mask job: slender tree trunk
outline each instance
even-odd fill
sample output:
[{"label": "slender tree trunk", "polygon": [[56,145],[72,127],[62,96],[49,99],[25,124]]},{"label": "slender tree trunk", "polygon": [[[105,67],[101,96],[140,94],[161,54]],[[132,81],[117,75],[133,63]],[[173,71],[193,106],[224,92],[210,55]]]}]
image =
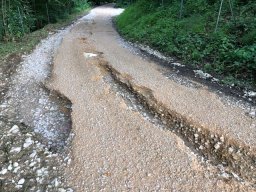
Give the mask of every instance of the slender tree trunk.
[{"label": "slender tree trunk", "polygon": [[215,28],[215,31],[213,32],[217,32],[217,30],[220,18],[221,10],[222,10],[223,0],[221,0],[221,3],[219,9],[218,16]]},{"label": "slender tree trunk", "polygon": [[1,1],[2,7],[2,15],[3,25],[2,23],[3,27],[3,36],[5,37],[7,35],[6,24],[6,20],[5,9],[5,5],[4,7],[5,3],[4,0]]},{"label": "slender tree trunk", "polygon": [[[8,11],[7,15],[10,15],[11,11],[11,2],[10,4],[11,0],[8,0]],[[8,30],[8,33],[10,33],[10,36],[13,37],[13,31],[12,30]],[[7,25],[8,27],[9,19],[10,19],[8,16]]]},{"label": "slender tree trunk", "polygon": [[233,11],[233,7],[231,1],[232,0],[229,0],[229,5],[231,13],[231,14],[233,21],[235,21],[234,12]]},{"label": "slender tree trunk", "polygon": [[180,7],[180,11],[179,18],[181,19],[183,12],[184,0],[181,0]]},{"label": "slender tree trunk", "polygon": [[23,18],[20,11],[19,6],[18,9],[20,20],[21,25],[23,34],[25,34],[24,26],[23,22]]},{"label": "slender tree trunk", "polygon": [[49,13],[48,8],[48,2],[46,2],[46,10],[47,14],[48,24],[50,23]]}]

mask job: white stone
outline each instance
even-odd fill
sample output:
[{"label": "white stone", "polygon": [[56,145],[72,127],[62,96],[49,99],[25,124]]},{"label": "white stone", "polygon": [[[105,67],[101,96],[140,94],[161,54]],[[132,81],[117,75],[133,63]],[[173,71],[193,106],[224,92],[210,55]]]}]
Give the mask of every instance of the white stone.
[{"label": "white stone", "polygon": [[221,142],[220,144],[219,142],[215,144],[214,147],[217,151],[220,147]]},{"label": "white stone", "polygon": [[57,178],[54,180],[54,186],[57,187],[58,187],[60,183]]},{"label": "white stone", "polygon": [[183,67],[185,66],[179,63],[175,62],[170,64],[181,67]]},{"label": "white stone", "polygon": [[37,182],[41,184],[43,182],[43,178],[41,178],[37,177],[36,180]]},{"label": "white stone", "polygon": [[212,81],[215,82],[219,82],[219,79],[215,78],[213,78]]},{"label": "white stone", "polygon": [[19,164],[16,162],[12,165],[15,167],[18,167]]},{"label": "white stone", "polygon": [[230,175],[226,173],[222,173],[221,176],[222,177],[226,179],[229,179],[230,177]]},{"label": "white stone", "polygon": [[221,142],[224,142],[224,136],[221,136],[220,139]]},{"label": "white stone", "polygon": [[231,147],[228,149],[229,153],[231,153],[235,150]]},{"label": "white stone", "polygon": [[22,185],[16,185],[16,188],[20,189],[21,187],[22,189]]},{"label": "white stone", "polygon": [[245,96],[250,97],[256,97],[256,92],[252,91],[245,91]]},{"label": "white stone", "polygon": [[18,181],[18,185],[23,185],[25,181],[25,179],[23,178]]},{"label": "white stone", "polygon": [[206,73],[205,73],[201,70],[194,70],[194,73],[200,77],[201,78],[205,79],[212,78],[212,76],[210,74]]},{"label": "white stone", "polygon": [[16,125],[14,125],[9,131],[9,133],[13,133],[14,134],[19,133],[19,127]]},{"label": "white stone", "polygon": [[19,153],[21,151],[21,147],[12,147],[10,151],[10,153]]},{"label": "white stone", "polygon": [[36,162],[31,162],[29,165],[29,167],[34,167],[32,166],[36,165]]},{"label": "white stone", "polygon": [[26,148],[33,144],[34,142],[30,137],[26,139],[24,144],[23,145],[24,148]]},{"label": "white stone", "polygon": [[30,158],[34,158],[36,156],[37,152],[35,151],[34,150],[32,154],[30,154]]},{"label": "white stone", "polygon": [[248,114],[252,117],[255,117],[256,116],[256,112],[255,111],[252,111]]},{"label": "white stone", "polygon": [[241,180],[239,176],[236,174],[232,172],[232,174],[236,179],[240,181]]},{"label": "white stone", "polygon": [[48,175],[48,173],[47,168],[43,168],[45,167],[42,168],[38,170],[37,171],[37,175],[39,176],[43,176]]},{"label": "white stone", "polygon": [[90,53],[84,53],[84,57],[87,58],[96,57],[97,55],[98,54]]},{"label": "white stone", "polygon": [[13,166],[10,164],[7,169],[10,171],[13,169]]},{"label": "white stone", "polygon": [[17,172],[20,168],[21,167],[16,167],[13,171],[13,173],[17,173]]},{"label": "white stone", "polygon": [[0,171],[0,174],[4,175],[5,174],[9,171],[6,169],[2,169],[4,170]]}]

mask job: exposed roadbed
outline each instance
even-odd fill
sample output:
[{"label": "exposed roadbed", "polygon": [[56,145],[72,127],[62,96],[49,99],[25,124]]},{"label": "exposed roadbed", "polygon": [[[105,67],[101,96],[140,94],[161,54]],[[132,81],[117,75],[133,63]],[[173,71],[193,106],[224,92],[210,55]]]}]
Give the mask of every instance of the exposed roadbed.
[{"label": "exposed roadbed", "polygon": [[[226,100],[199,83],[190,81],[189,85],[172,80],[163,75],[161,66],[137,54],[136,49],[125,43],[112,26],[111,17],[120,13],[121,9],[115,9],[110,6],[102,6],[92,10],[90,14],[80,20],[65,37],[55,57],[52,77],[48,87],[65,95],[73,103],[72,116],[74,139],[72,145],[73,160],[66,170],[66,177],[69,183],[77,191],[97,191],[101,190],[112,191],[134,191],[138,190],[147,191],[151,190],[158,191],[168,190],[173,191],[255,191],[255,178],[256,120],[247,115],[246,110]],[[127,94],[133,95],[138,104],[147,110],[147,114],[143,115],[143,111],[130,105],[125,98]],[[159,122],[151,123],[149,115],[154,115]],[[228,162],[221,162],[224,158]],[[117,89],[113,87],[124,87]]]}]

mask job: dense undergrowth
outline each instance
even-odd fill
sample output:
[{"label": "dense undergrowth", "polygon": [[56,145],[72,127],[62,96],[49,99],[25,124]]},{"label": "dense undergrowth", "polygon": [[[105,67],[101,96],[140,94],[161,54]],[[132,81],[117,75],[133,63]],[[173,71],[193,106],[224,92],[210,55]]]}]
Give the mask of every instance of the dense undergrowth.
[{"label": "dense undergrowth", "polygon": [[32,32],[23,34],[20,37],[16,36],[11,39],[12,40],[4,41],[0,41],[0,66],[9,56],[16,55],[22,53],[30,52],[40,41],[41,39],[46,38],[49,34],[50,33],[55,32],[55,31],[72,23],[72,21],[79,17],[84,15],[90,8],[89,4],[81,5],[83,6],[78,6],[74,7],[74,10],[69,14],[61,18],[58,18],[56,22],[52,23],[46,25],[42,28]]},{"label": "dense undergrowth", "polygon": [[216,28],[216,23],[220,5],[220,1],[208,0],[185,0],[181,10],[181,1],[177,0],[167,1],[162,5],[162,1],[156,0],[139,0],[127,8],[117,19],[117,26],[122,35],[131,40],[146,44],[168,55],[174,56],[183,61],[184,63],[211,73],[220,78],[225,83],[234,84],[240,87],[256,88],[256,1],[252,0],[238,0],[230,1],[232,6],[233,16],[230,7],[229,1],[223,1],[218,27]]},{"label": "dense undergrowth", "polygon": [[81,11],[89,7],[90,3],[86,0],[36,0],[0,0],[0,41],[5,42],[14,41],[21,38],[26,34],[42,28],[43,27],[48,24],[55,23],[59,22],[60,20],[67,19],[70,15]]}]

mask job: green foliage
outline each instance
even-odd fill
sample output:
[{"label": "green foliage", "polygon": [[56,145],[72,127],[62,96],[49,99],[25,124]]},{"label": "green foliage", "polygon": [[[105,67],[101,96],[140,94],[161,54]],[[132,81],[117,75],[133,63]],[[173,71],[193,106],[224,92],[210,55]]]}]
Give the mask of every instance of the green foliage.
[{"label": "green foliage", "polygon": [[107,3],[112,3],[117,1],[115,0],[91,0],[91,2],[95,5],[99,5]]},{"label": "green foliage", "polygon": [[68,16],[72,13],[81,11],[89,7],[89,3],[85,0],[0,0],[0,40],[9,41],[13,41],[18,40],[26,34],[41,28],[47,24],[56,22],[62,19],[68,18]]},{"label": "green foliage", "polygon": [[185,64],[191,65],[195,67],[203,69],[227,80],[224,82],[248,82],[251,86],[256,87],[256,2],[252,0],[235,0],[232,5],[234,17],[232,17],[228,1],[224,1],[220,18],[219,25],[216,32],[214,32],[215,27],[220,4],[220,1],[206,0],[186,0],[183,6],[182,12],[180,12],[181,8],[179,0],[165,1],[163,7],[157,0],[153,1],[139,0],[127,8],[123,14],[117,18],[117,26],[122,34],[127,38],[134,41],[138,41],[149,45],[169,55],[178,57],[183,60]]},{"label": "green foliage", "polygon": [[0,66],[8,56],[14,54],[27,53],[31,51],[40,41],[42,39],[47,37],[49,33],[49,31],[55,31],[63,27],[68,25],[73,22],[74,19],[83,15],[87,12],[87,9],[80,12],[75,12],[68,16],[68,18],[58,21],[58,23],[53,24],[49,24],[43,27],[43,28],[30,33],[25,34],[22,38],[15,41],[10,41],[2,43],[0,43]]}]

